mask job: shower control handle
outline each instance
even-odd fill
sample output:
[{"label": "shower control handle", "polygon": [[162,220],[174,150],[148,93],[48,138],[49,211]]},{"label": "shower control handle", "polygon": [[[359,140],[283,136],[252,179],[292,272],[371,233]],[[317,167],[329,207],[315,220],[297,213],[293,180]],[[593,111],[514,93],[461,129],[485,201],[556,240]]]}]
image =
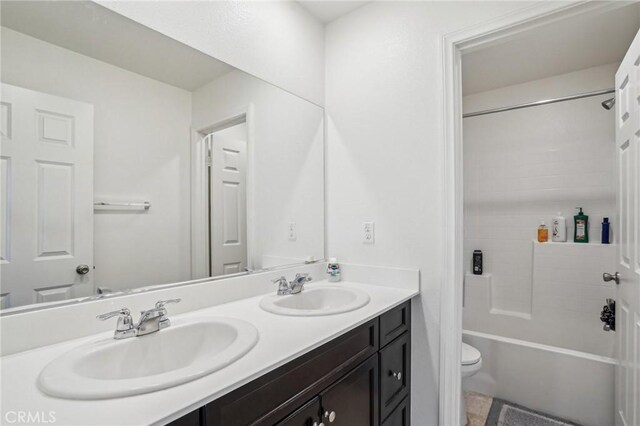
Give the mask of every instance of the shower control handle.
[{"label": "shower control handle", "polygon": [[620,284],[620,275],[617,271],[613,274],[607,273],[603,273],[603,281],[606,282],[614,281],[616,284]]}]

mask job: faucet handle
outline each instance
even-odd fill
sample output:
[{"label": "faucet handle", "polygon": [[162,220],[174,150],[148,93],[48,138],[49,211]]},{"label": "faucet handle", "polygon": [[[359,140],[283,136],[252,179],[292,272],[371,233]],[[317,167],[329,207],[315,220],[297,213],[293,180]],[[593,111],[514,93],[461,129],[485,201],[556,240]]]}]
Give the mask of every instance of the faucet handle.
[{"label": "faucet handle", "polygon": [[166,304],[173,303],[177,303],[181,302],[181,299],[179,298],[175,299],[172,299],[161,301],[156,302],[155,307],[159,309],[159,308],[163,308]]},{"label": "faucet handle", "polygon": [[130,310],[125,307],[118,310],[99,315],[98,314],[96,318],[103,321],[113,317],[118,316],[118,319],[116,329],[114,333],[114,339],[122,339],[133,336],[135,335],[136,331],[133,324],[133,320],[130,314]]},{"label": "faucet handle", "polygon": [[281,276],[281,277],[276,279],[272,279],[271,282],[275,284],[279,284],[285,282],[283,283],[288,283],[288,282],[285,276]]},{"label": "faucet handle", "polygon": [[115,316],[123,316],[125,317],[130,316],[130,311],[129,309],[125,307],[118,310],[102,314],[96,316],[97,319],[103,321],[107,319],[111,318]]},{"label": "faucet handle", "polygon": [[310,273],[297,273],[294,280],[296,282],[304,283],[305,282],[309,282],[313,279],[312,278],[309,274]]}]

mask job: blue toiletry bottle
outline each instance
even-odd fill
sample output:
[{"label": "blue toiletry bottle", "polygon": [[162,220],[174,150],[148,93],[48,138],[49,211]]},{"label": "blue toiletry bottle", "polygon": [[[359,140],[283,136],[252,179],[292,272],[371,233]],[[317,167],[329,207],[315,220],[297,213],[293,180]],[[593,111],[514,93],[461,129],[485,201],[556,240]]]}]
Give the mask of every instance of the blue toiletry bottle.
[{"label": "blue toiletry bottle", "polygon": [[602,228],[602,233],[601,240],[602,244],[610,244],[610,227],[609,218],[605,217],[604,219],[603,217]]}]

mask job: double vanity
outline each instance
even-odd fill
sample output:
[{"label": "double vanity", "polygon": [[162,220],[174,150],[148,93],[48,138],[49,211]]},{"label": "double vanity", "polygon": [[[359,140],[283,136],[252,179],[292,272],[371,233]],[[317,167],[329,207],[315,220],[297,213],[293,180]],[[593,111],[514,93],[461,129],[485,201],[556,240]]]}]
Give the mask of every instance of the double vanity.
[{"label": "double vanity", "polygon": [[[296,289],[295,280],[280,283],[279,295],[275,291],[177,315],[171,315],[171,310],[180,305],[167,305],[165,300],[141,314],[140,320],[134,322],[130,310],[123,308],[99,317],[113,318],[116,330],[13,354],[2,358],[3,388],[2,405],[17,410],[36,407],[43,412],[54,412],[59,424],[79,425],[106,424],[242,425],[250,424],[315,425],[409,425],[410,353],[410,298],[417,294],[417,289],[398,288],[345,281],[340,283],[313,282]],[[126,305],[125,297],[117,301]]]}]

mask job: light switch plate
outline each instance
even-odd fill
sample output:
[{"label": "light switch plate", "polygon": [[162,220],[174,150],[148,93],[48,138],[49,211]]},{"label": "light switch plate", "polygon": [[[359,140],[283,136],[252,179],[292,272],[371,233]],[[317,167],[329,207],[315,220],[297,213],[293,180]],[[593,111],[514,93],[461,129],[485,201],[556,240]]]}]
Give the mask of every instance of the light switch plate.
[{"label": "light switch plate", "polygon": [[292,241],[296,241],[297,237],[296,222],[289,222],[288,225],[288,240]]},{"label": "light switch plate", "polygon": [[368,244],[374,244],[375,240],[375,223],[373,222],[363,222],[363,228],[362,226],[363,234],[363,243]]}]

